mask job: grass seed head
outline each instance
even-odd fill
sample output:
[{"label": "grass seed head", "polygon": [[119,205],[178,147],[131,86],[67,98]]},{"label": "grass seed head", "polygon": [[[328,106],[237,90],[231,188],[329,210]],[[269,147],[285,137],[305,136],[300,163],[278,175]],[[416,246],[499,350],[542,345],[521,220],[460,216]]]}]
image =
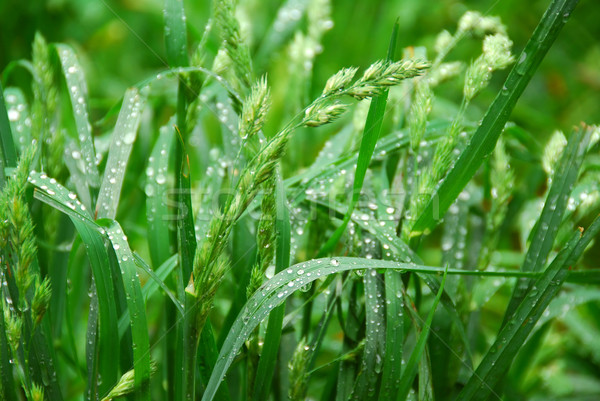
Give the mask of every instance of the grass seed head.
[{"label": "grass seed head", "polygon": [[244,102],[243,105],[241,117],[239,121],[239,134],[242,138],[247,139],[254,137],[262,128],[270,105],[270,92],[267,84],[267,80],[264,76],[258,80],[252,88],[250,94]]},{"label": "grass seed head", "polygon": [[36,282],[33,299],[31,304],[32,314],[33,319],[36,324],[40,323],[47,310],[49,306],[51,295],[51,290],[50,281],[47,276],[41,283]]}]

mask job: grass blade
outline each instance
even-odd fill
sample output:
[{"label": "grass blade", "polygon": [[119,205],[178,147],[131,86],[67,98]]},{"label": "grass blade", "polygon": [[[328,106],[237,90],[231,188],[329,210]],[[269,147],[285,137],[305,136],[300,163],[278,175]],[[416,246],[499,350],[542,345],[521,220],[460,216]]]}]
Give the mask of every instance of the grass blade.
[{"label": "grass blade", "polygon": [[[360,196],[366,174],[368,168],[380,134],[388,98],[388,91],[387,89],[379,95],[372,98],[364,129],[362,136],[355,173],[351,200],[343,220],[341,224],[327,241],[320,251],[318,255],[323,256],[332,251],[343,234],[351,218],[355,206]],[[387,60],[393,61],[399,27],[399,23],[397,20],[394,25],[388,51]]]},{"label": "grass blade", "polygon": [[136,88],[129,88],[126,92],[116,125],[113,133],[104,175],[100,189],[98,199],[96,206],[96,217],[114,219],[116,214],[121,192],[123,181],[128,160],[134,143],[141,118],[141,114],[145,103],[145,96],[140,93]]},{"label": "grass blade", "polygon": [[169,212],[166,204],[164,200],[167,193],[167,172],[169,159],[173,142],[174,131],[167,125],[160,128],[158,138],[151,153],[146,170],[146,182],[145,186],[146,202],[146,208],[148,227],[148,242],[153,268],[156,268],[166,261],[172,253],[170,248],[169,221],[172,217]]},{"label": "grass blade", "polygon": [[383,281],[380,275],[378,277],[376,270],[367,270],[364,275],[365,293],[366,326],[365,341],[361,371],[356,381],[355,387],[352,396],[357,399],[368,400],[374,400],[378,399],[377,386],[383,362],[382,356],[385,351],[385,328],[386,324],[384,312],[384,300]]},{"label": "grass blade", "polygon": [[403,299],[402,294],[403,286],[401,277],[398,272],[390,271],[385,272],[386,319],[385,350],[384,354],[383,369],[379,396],[381,401],[392,400],[397,391],[401,374],[401,365],[397,362],[402,360],[404,336],[404,328]]},{"label": "grass blade", "polygon": [[435,225],[447,210],[474,175],[483,161],[493,150],[497,140],[519,98],[577,4],[579,0],[553,0],[549,6],[521,54],[506,80],[503,88],[498,94],[488,109],[482,121],[469,143],[434,194],[433,193],[423,212],[418,218],[412,230],[412,236],[427,234]]},{"label": "grass blade", "polygon": [[[542,269],[551,251],[566,209],[569,196],[577,178],[593,131],[592,127],[583,127],[579,129],[575,129],[564,151],[555,171],[552,181],[552,185],[548,193],[544,207],[531,235],[530,245],[520,270],[538,272]],[[513,294],[504,316],[504,324],[510,319],[513,313],[522,300],[530,283],[528,280],[520,280],[515,287]]]},{"label": "grass blade", "polygon": [[462,400],[480,400],[487,399],[496,383],[500,380],[546,308],[560,289],[569,273],[569,269],[581,256],[587,246],[600,231],[600,217],[597,217],[588,230],[584,231],[583,235],[577,233],[570,241],[528,291],[525,297],[511,318],[500,332],[494,343],[483,359],[477,369],[469,379],[458,398]]},{"label": "grass blade", "polygon": [[94,188],[98,188],[100,184],[100,179],[96,163],[96,158],[93,139],[92,128],[89,121],[87,102],[87,89],[82,68],[72,48],[65,44],[57,44],[56,48],[62,67],[70,100],[77,132],[77,136],[81,153],[81,157],[85,165],[86,179],[88,186]]},{"label": "grass blade", "polygon": [[404,372],[402,375],[396,399],[402,401],[406,400],[414,379],[417,372],[418,364],[424,352],[436,308],[440,301],[442,296],[443,290],[447,275],[447,272],[445,272],[441,282],[440,288],[437,293],[436,297],[421,330],[419,337],[405,368]]},{"label": "grass blade", "polygon": [[15,135],[13,142],[16,148],[19,153],[23,151],[25,147],[31,145],[31,123],[29,110],[25,95],[21,89],[13,87],[8,87],[4,92],[5,107],[6,106],[8,110],[9,121],[12,131]]},{"label": "grass blade", "polygon": [[[5,102],[4,93],[1,83],[0,84],[0,141],[2,156],[0,167],[15,167],[17,163],[17,155],[8,116]],[[3,168],[0,174],[1,181],[0,182],[0,187],[3,186],[4,180],[4,172]]]},{"label": "grass blade", "polygon": [[107,251],[104,243],[103,230],[95,224],[84,205],[80,203],[75,195],[52,179],[43,174],[31,172],[29,182],[36,187],[35,197],[68,215],[85,245],[92,270],[97,295],[99,318],[98,337],[98,350],[96,354],[97,361],[93,361],[92,372],[98,367],[98,374],[89,376],[93,381],[88,386],[88,399],[95,399],[100,395],[106,394],[117,381],[117,369],[114,369],[114,361],[119,359],[118,322],[112,278]]},{"label": "grass blade", "polygon": [[[252,399],[257,400],[267,400],[269,394],[276,364],[280,341],[282,333],[282,325],[285,312],[285,304],[282,304],[273,310],[269,317],[263,346],[257,369]],[[291,230],[289,212],[286,204],[287,202],[281,174],[277,174],[276,185],[276,209],[277,219],[275,228],[277,233],[276,254],[276,273],[281,272],[289,266],[290,260]]]},{"label": "grass blade", "polygon": [[134,386],[138,390],[135,394],[135,400],[150,400],[150,395],[148,383],[150,378],[150,355],[148,329],[146,319],[145,304],[134,258],[122,229],[116,221],[112,221],[107,230],[107,233],[117,257],[125,290],[127,303],[130,319],[133,356]]},{"label": "grass blade", "polygon": [[164,11],[165,27],[164,31],[165,37],[165,42],[167,57],[167,61],[171,67],[188,66],[187,33],[186,22],[183,0],[165,0],[165,7]]}]

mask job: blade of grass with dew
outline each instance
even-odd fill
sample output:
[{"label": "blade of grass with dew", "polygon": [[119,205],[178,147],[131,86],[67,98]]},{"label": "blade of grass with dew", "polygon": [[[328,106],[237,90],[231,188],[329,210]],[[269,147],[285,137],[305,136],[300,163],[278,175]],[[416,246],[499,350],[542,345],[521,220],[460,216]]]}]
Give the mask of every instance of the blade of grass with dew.
[{"label": "blade of grass with dew", "polygon": [[176,181],[178,206],[177,207],[177,226],[178,248],[181,258],[180,262],[184,287],[192,272],[192,268],[197,242],[195,234],[193,211],[191,201],[191,182],[189,158],[185,148],[184,139],[179,129],[175,126],[177,132],[176,139],[176,153],[182,152],[179,159],[176,154],[176,159],[181,161],[181,165],[176,165],[177,171]]},{"label": "blade of grass with dew", "polygon": [[186,18],[184,8],[183,0],[165,0],[164,16],[165,24],[164,30],[166,51],[167,55],[167,61],[170,67],[188,66],[188,60],[187,35]]},{"label": "blade of grass with dew", "polygon": [[[337,308],[337,313],[343,332],[343,343],[342,354],[347,354],[354,353],[353,357],[340,361],[337,377],[336,392],[336,401],[346,401],[351,395],[356,375],[359,369],[359,364],[358,357],[362,352],[364,345],[359,336],[363,325],[364,318],[359,310],[358,293],[358,282],[354,280],[348,280],[352,286],[349,293],[348,306],[346,317],[344,321],[344,313],[342,307],[342,300],[338,297]],[[338,286],[337,291],[341,293]]]},{"label": "blade of grass with dew", "polygon": [[508,76],[502,89],[498,94],[488,109],[482,121],[469,143],[456,162],[428,202],[423,212],[418,218],[412,230],[412,237],[428,233],[445,213],[477,171],[482,162],[493,151],[495,144],[519,98],[527,86],[532,77],[577,4],[579,0],[553,0],[549,6]]},{"label": "blade of grass with dew", "polygon": [[392,400],[398,386],[401,375],[401,364],[397,361],[402,361],[404,333],[404,319],[402,294],[403,286],[401,277],[397,272],[391,271],[385,271],[386,323],[386,333],[384,357],[379,397],[380,400]]},{"label": "blade of grass with dew", "polygon": [[[341,224],[323,246],[319,252],[319,256],[323,256],[330,252],[334,249],[345,230],[351,218],[352,213],[360,195],[366,174],[368,168],[380,134],[388,98],[388,90],[386,89],[380,94],[372,98],[364,129],[362,136],[354,178],[352,197],[344,218]],[[399,26],[398,19],[394,24],[388,50],[387,61],[393,61]]]},{"label": "blade of grass with dew", "polygon": [[[17,155],[11,128],[5,102],[4,93],[1,83],[0,84],[0,141],[2,156],[0,167],[16,167],[17,161]],[[3,185],[4,181],[4,168],[0,173],[0,189]]]},{"label": "blade of grass with dew", "polygon": [[403,372],[400,381],[398,392],[396,396],[397,400],[402,401],[406,400],[418,369],[418,364],[425,349],[435,311],[441,299],[447,275],[448,269],[445,270],[440,286],[435,299],[421,330],[416,344],[414,348]]},{"label": "blade of grass with dew", "polygon": [[[404,341],[404,308],[402,275],[398,272],[386,270],[384,274],[385,290],[385,346],[379,393],[379,400],[385,401],[392,400],[397,391],[400,382],[402,365],[397,361],[402,361]],[[389,221],[389,215],[384,214],[385,206],[392,203],[390,196],[385,196],[383,190],[377,200],[378,208],[379,230],[383,232],[388,226],[389,235],[379,235],[378,237],[387,239],[391,242],[404,243],[395,235],[395,221]],[[390,245],[383,242],[382,247],[384,251],[383,258],[387,260],[393,260],[399,256],[397,252],[390,252]],[[407,253],[410,248],[406,247],[401,249]]]},{"label": "blade of grass with dew", "polygon": [[462,400],[483,400],[488,398],[495,385],[503,376],[544,311],[558,292],[569,273],[570,267],[577,262],[589,244],[600,231],[600,215],[583,234],[577,233],[559,253],[550,265],[528,290],[527,294],[511,318],[501,330],[492,346],[484,356],[482,361],[465,385],[458,397]]},{"label": "blade of grass with dew", "polygon": [[86,181],[92,192],[92,198],[95,198],[95,193],[100,184],[100,179],[96,163],[96,157],[91,126],[89,121],[87,105],[87,89],[82,68],[72,48],[65,44],[55,44],[56,48],[61,64],[71,104],[72,110],[77,132],[77,136],[82,159],[85,165]]},{"label": "blade of grass with dew", "polygon": [[[582,127],[574,130],[568,143],[556,167],[554,176],[552,178],[552,184],[547,196],[542,212],[530,236],[531,242],[520,270],[538,272],[542,269],[552,249],[567,206],[569,196],[577,178],[593,131],[592,127]],[[522,300],[529,284],[529,280],[518,281],[504,316],[503,325],[510,319],[513,313]]]},{"label": "blade of grass with dew", "polygon": [[[199,339],[198,350],[199,357],[198,360],[198,371],[202,379],[202,384],[207,383],[216,362],[218,355],[218,350],[215,338],[215,333],[210,320],[207,320]],[[219,388],[216,395],[219,400],[225,401],[229,401],[231,398],[226,380],[224,380],[225,385]]]},{"label": "blade of grass with dew", "polygon": [[96,206],[96,211],[95,215],[99,218],[115,218],[122,188],[126,168],[136,136],[138,130],[145,101],[145,96],[135,88],[129,88],[126,92],[112,137],[103,179],[101,185]]},{"label": "blade of grass with dew", "polygon": [[146,202],[146,209],[148,232],[148,243],[152,264],[155,268],[159,266],[167,260],[171,254],[170,245],[169,225],[168,224],[171,217],[164,199],[167,193],[167,176],[168,164],[172,146],[174,131],[167,125],[159,128],[159,134],[150,156],[146,170],[146,182],[145,186]]},{"label": "blade of grass with dew", "polygon": [[[258,365],[253,392],[252,400],[267,400],[271,389],[271,385],[274,374],[282,331],[282,325],[285,312],[285,304],[282,304],[273,310],[269,316],[263,346]],[[275,271],[278,273],[289,267],[290,262],[291,228],[289,212],[287,208],[287,202],[285,190],[280,172],[276,176],[276,212],[277,220],[275,226],[277,236],[276,245],[276,252]]]},{"label": "blade of grass with dew", "polygon": [[352,397],[356,399],[367,400],[374,400],[378,399],[378,382],[382,368],[383,360],[382,356],[385,351],[385,332],[386,321],[385,321],[383,281],[381,276],[378,276],[376,270],[367,270],[364,275],[366,323],[365,342],[361,366],[361,370],[356,380],[353,392]]},{"label": "blade of grass with dew", "polygon": [[97,382],[97,378],[99,373],[99,349],[100,335],[98,331],[99,315],[98,295],[96,289],[95,282],[92,280],[88,294],[90,298],[86,334],[86,346],[85,351],[86,355],[87,383],[86,381],[85,401],[95,401],[100,399]]},{"label": "blade of grass with dew", "polygon": [[20,152],[31,143],[31,133],[30,114],[25,95],[20,88],[12,87],[7,87],[4,92],[4,98],[8,112],[11,129],[15,136],[13,139],[16,149]]},{"label": "blade of grass with dew", "polygon": [[88,398],[95,400],[97,396],[107,393],[117,380],[117,371],[114,367],[114,359],[118,360],[119,349],[118,328],[118,322],[112,280],[107,252],[104,244],[102,230],[92,219],[87,210],[77,199],[76,195],[42,173],[35,173],[31,172],[29,182],[37,188],[34,193],[35,197],[69,216],[86,247],[87,252],[95,282],[97,297],[99,317],[98,341],[99,351],[88,350],[94,354],[88,353],[88,366],[92,382],[88,384]]},{"label": "blade of grass with dew", "polygon": [[346,271],[373,269],[389,269],[409,272],[435,274],[465,274],[481,276],[491,276],[496,275],[510,277],[535,277],[540,274],[510,271],[494,272],[470,271],[427,266],[410,263],[401,263],[388,261],[359,258],[341,257],[316,259],[294,265],[284,271],[279,273],[261,287],[248,301],[232,327],[223,346],[202,400],[212,400],[219,385],[227,370],[233,361],[238,351],[248,337],[262,320],[276,307],[286,300],[294,292],[318,279],[329,275]]},{"label": "blade of grass with dew", "polygon": [[150,400],[149,384],[150,376],[150,353],[148,329],[145,308],[145,304],[135,260],[121,226],[116,221],[112,221],[106,231],[111,242],[119,263],[123,285],[125,289],[127,304],[130,319],[133,357],[134,385],[138,390],[135,394],[135,400]]},{"label": "blade of grass with dew", "polygon": [[[190,277],[196,245],[189,189],[190,185],[189,176],[189,159],[184,160],[184,148],[187,135],[186,118],[186,87],[183,76],[178,75],[179,82],[177,92],[176,127],[178,136],[175,140],[175,187],[178,192],[176,196],[177,203],[188,210],[182,211],[180,206],[177,211],[177,249],[180,256],[178,287],[185,287]],[[196,340],[200,335],[191,335],[190,330],[194,330],[194,324],[190,321],[194,313],[188,308],[194,308],[195,300],[184,292],[183,296],[186,313],[183,320],[178,322],[177,337],[175,353],[175,364],[183,369],[175,369],[175,398],[183,400],[185,396],[194,398],[195,380],[195,368],[197,352],[197,345]],[[186,19],[183,0],[165,0],[164,29],[168,63],[172,67],[188,66],[189,62],[187,43],[187,34]],[[191,239],[188,235],[191,221]],[[182,193],[186,188],[188,193]],[[187,166],[187,173],[183,170]]]},{"label": "blade of grass with dew", "polygon": [[[144,189],[146,196],[146,215],[148,244],[153,267],[155,270],[165,262],[172,255],[171,246],[172,242],[170,232],[169,223],[174,217],[170,212],[165,201],[168,194],[168,167],[174,141],[175,131],[172,127],[174,123],[174,117],[172,117],[167,124],[159,128],[159,134],[148,160],[146,171],[146,181]],[[166,380],[169,384],[167,388],[167,396],[170,400],[174,398],[176,368],[175,366],[177,330],[169,330],[166,334],[165,344],[166,350]],[[174,282],[179,300],[183,299],[183,289],[180,266],[175,271],[175,277],[164,279],[169,283]],[[177,318],[175,307],[168,304],[165,307],[165,321],[166,327],[171,328],[176,324]],[[174,267],[178,266],[179,254],[176,254],[177,262]]]}]

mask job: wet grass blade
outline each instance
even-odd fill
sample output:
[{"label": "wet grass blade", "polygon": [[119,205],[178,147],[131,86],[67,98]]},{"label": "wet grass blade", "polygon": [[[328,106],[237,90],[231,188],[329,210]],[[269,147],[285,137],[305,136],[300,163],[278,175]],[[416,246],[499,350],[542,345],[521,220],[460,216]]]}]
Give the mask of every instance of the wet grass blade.
[{"label": "wet grass blade", "polygon": [[366,400],[375,400],[379,399],[377,394],[379,377],[382,369],[383,357],[385,350],[386,333],[385,329],[386,325],[384,305],[385,305],[382,277],[377,274],[376,270],[367,270],[364,275],[365,295],[366,327],[365,340],[361,370],[356,382],[352,396],[357,399]]},{"label": "wet grass blade", "polygon": [[[14,135],[13,140],[16,152],[21,153],[25,147],[31,145],[31,115],[25,94],[23,92],[20,88],[12,87],[7,87],[4,92],[4,96],[5,106],[8,111],[9,121],[11,129]],[[0,116],[2,112],[2,107],[0,104]],[[0,122],[3,118],[0,117]],[[2,125],[1,121],[0,126]]]},{"label": "wet grass blade", "polygon": [[105,170],[101,186],[96,207],[96,216],[99,218],[104,218],[115,219],[121,192],[127,164],[136,136],[140,122],[145,100],[145,96],[140,93],[136,88],[130,88],[126,92],[115,128],[112,134],[112,138]]},{"label": "wet grass blade", "polygon": [[183,0],[165,0],[165,7],[164,11],[165,27],[164,32],[167,57],[167,61],[171,67],[188,66],[187,32],[186,21]]},{"label": "wet grass blade", "polygon": [[506,80],[502,90],[498,94],[488,109],[480,125],[474,134],[469,143],[436,191],[432,195],[423,212],[415,223],[411,236],[426,234],[431,231],[475,174],[483,161],[490,155],[515,105],[548,51],[577,4],[579,0],[553,0],[536,28]]},{"label": "wet grass blade", "polygon": [[[269,317],[263,346],[257,369],[252,399],[257,400],[264,400],[268,399],[272,381],[274,374],[282,331],[282,325],[285,312],[285,304],[282,304],[273,310]],[[290,261],[291,229],[289,212],[287,208],[287,200],[281,174],[277,174],[276,189],[276,211],[277,219],[275,228],[277,233],[276,252],[276,274],[288,268]]]},{"label": "wet grass blade", "polygon": [[[469,271],[426,266],[409,263],[400,263],[388,261],[358,258],[340,257],[317,259],[297,264],[279,273],[261,287],[248,301],[232,327],[224,343],[211,377],[202,399],[206,401],[212,400],[227,370],[232,363],[238,351],[248,337],[263,319],[267,317],[271,311],[283,302],[294,292],[320,278],[324,278],[329,275],[347,271],[373,269],[388,269],[419,273],[450,274],[466,274],[486,276],[492,272]],[[528,274],[521,272],[502,272],[502,275],[509,276],[513,275],[522,276]],[[441,284],[436,292],[442,298]]]},{"label": "wet grass blade", "polygon": [[169,221],[172,218],[165,202],[165,197],[167,193],[167,175],[169,159],[173,142],[174,130],[168,125],[160,128],[159,135],[151,153],[146,170],[146,182],[145,186],[146,202],[146,211],[148,231],[148,244],[153,267],[156,268],[166,261],[172,253],[170,247],[171,240],[170,236]]},{"label": "wet grass blade", "polygon": [[[523,263],[520,270],[537,272],[542,270],[551,251],[565,212],[571,191],[577,179],[593,131],[592,127],[582,127],[574,130],[561,158],[556,167],[551,187],[548,193],[544,207],[530,237],[530,244]],[[504,316],[504,324],[508,321],[517,307],[521,302],[530,283],[528,280],[522,280],[517,282],[511,299]]]},{"label": "wet grass blade", "polygon": [[95,193],[100,185],[100,178],[96,164],[96,158],[91,125],[89,121],[87,102],[87,89],[82,68],[72,48],[65,44],[56,44],[56,49],[61,63],[74,118],[79,146],[81,151],[81,157],[84,163],[87,183],[89,187],[96,189],[91,192]]},{"label": "wet grass blade", "polygon": [[469,379],[458,398],[462,400],[483,400],[488,398],[497,382],[502,378],[521,347],[545,310],[559,290],[569,273],[570,267],[575,264],[591,241],[600,233],[600,217],[597,217],[588,229],[584,231],[583,235],[576,233],[566,246],[561,251],[550,265],[528,290],[527,294],[511,318],[501,330],[492,346],[485,355],[477,369]]},{"label": "wet grass blade", "polygon": [[5,102],[4,93],[1,83],[0,84],[0,144],[2,153],[0,162],[0,168],[3,168],[0,172],[0,189],[3,185],[4,181],[4,167],[16,167],[17,161],[17,155],[8,116]]},{"label": "wet grass blade", "polygon": [[425,350],[435,311],[441,299],[447,275],[447,273],[444,273],[438,292],[425,322],[424,321],[416,344],[402,374],[396,399],[400,401],[406,400],[416,374],[417,374],[418,365]]},{"label": "wet grass blade", "polygon": [[390,271],[385,271],[386,322],[385,347],[382,376],[379,396],[382,401],[394,399],[399,383],[399,379],[401,376],[401,364],[397,361],[402,361],[404,337],[404,319],[402,290],[403,290],[402,278],[398,272]]},{"label": "wet grass blade", "polygon": [[44,174],[36,173],[31,173],[29,182],[36,187],[35,197],[68,215],[85,245],[92,270],[97,295],[99,316],[97,349],[88,359],[89,368],[93,374],[98,367],[98,374],[89,376],[92,382],[88,384],[88,398],[94,400],[99,396],[106,394],[117,381],[117,370],[114,366],[114,361],[119,359],[118,320],[116,309],[112,275],[109,266],[108,254],[104,242],[103,229],[96,225],[85,206],[78,201],[76,196],[58,183]]},{"label": "wet grass blade", "polygon": [[149,384],[150,376],[150,357],[149,338],[144,299],[135,260],[123,231],[119,224],[113,220],[107,230],[108,236],[117,257],[121,273],[122,280],[125,291],[130,320],[133,356],[134,386],[137,390],[135,394],[135,400],[150,400]]},{"label": "wet grass blade", "polygon": [[[388,90],[385,90],[379,95],[372,98],[364,129],[362,136],[354,178],[352,197],[344,218],[341,224],[327,241],[318,254],[324,256],[334,249],[345,230],[351,218],[355,206],[360,196],[367,170],[370,164],[372,156],[379,138],[387,104]],[[387,57],[388,60],[393,60],[399,28],[399,21],[394,24]]]}]

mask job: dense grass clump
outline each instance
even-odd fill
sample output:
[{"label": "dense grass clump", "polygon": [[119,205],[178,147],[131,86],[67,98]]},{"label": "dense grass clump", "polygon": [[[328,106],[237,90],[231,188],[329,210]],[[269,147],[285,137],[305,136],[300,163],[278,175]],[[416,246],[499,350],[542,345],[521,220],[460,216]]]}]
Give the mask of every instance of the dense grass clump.
[{"label": "dense grass clump", "polygon": [[138,79],[115,104],[105,104],[88,92],[85,54],[67,43],[49,43],[40,32],[35,35],[30,60],[11,61],[4,70],[0,90],[0,399],[13,400],[139,400],[376,400],[593,399],[600,391],[597,312],[600,272],[593,263],[600,224],[599,127],[581,122],[566,135],[558,129],[546,141],[510,119],[516,105],[575,8],[577,0],[553,0],[528,41],[515,44],[501,18],[468,10],[426,46],[406,47],[399,44],[400,18],[386,30],[387,52],[359,67],[336,65],[337,71],[321,81],[317,66],[328,57],[326,36],[333,27],[334,7],[329,0],[288,1],[274,14],[255,6],[255,1],[214,0],[205,25],[187,19],[183,1],[164,1],[165,68]]}]

